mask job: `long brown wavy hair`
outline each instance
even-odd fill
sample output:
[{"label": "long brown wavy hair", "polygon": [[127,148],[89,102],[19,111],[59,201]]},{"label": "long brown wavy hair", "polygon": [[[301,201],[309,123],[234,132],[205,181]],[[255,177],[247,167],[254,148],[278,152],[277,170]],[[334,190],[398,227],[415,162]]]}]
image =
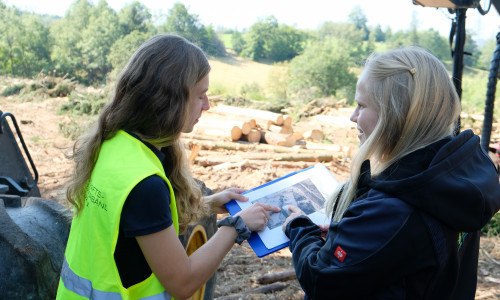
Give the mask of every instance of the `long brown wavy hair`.
[{"label": "long brown wavy hair", "polygon": [[[373,131],[366,141],[362,144],[352,160],[350,178],[336,194],[328,201],[327,210],[330,214],[334,212],[333,221],[340,221],[355,195],[362,162],[370,158],[372,178],[376,176],[406,155],[453,134],[460,114],[461,108],[459,98],[452,81],[444,65],[434,56],[425,50],[418,47],[409,47],[393,50],[379,54],[372,54],[366,63],[364,72],[370,77],[370,97],[373,101],[379,116],[378,121]],[[337,208],[333,211],[335,204]]]},{"label": "long brown wavy hair", "polygon": [[144,42],[132,56],[118,78],[113,98],[103,109],[94,128],[75,142],[72,157],[75,162],[75,169],[66,193],[68,201],[75,207],[77,215],[84,208],[86,189],[97,160],[103,142],[113,137],[119,129],[135,133],[139,138],[156,146],[162,147],[162,152],[166,154],[165,171],[174,190],[179,217],[181,232],[185,229],[187,224],[205,214],[206,208],[200,204],[201,192],[199,186],[192,177],[180,136],[188,113],[190,92],[200,80],[210,72],[210,66],[206,57],[201,49],[183,38],[175,35],[166,34],[155,36]]}]

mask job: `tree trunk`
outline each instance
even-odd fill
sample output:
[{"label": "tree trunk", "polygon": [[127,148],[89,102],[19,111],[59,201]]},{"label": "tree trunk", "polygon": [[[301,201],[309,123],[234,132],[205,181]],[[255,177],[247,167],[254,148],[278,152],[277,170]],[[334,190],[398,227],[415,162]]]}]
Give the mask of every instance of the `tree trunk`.
[{"label": "tree trunk", "polygon": [[253,129],[247,134],[243,134],[240,139],[240,140],[249,142],[250,143],[259,143],[261,139],[261,133],[259,130]]},{"label": "tree trunk", "polygon": [[277,133],[269,131],[264,133],[264,139],[267,144],[274,145],[289,147],[291,147],[295,145],[296,144],[296,140],[294,136],[289,134],[287,134]]},{"label": "tree trunk", "polygon": [[261,276],[257,278],[258,283],[261,284],[267,284],[272,283],[278,281],[285,281],[296,278],[296,274],[294,269],[289,269],[291,270],[286,270],[281,272],[266,274]]},{"label": "tree trunk", "polygon": [[313,129],[314,130],[310,130],[304,133],[303,132],[303,137],[307,140],[312,140],[319,141],[323,140],[324,136],[323,132],[321,130]]}]

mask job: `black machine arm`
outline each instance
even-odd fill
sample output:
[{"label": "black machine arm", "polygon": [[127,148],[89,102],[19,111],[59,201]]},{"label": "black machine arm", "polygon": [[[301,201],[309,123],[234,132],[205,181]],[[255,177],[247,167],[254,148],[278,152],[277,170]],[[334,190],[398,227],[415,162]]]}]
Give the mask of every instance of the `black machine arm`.
[{"label": "black machine arm", "polygon": [[[27,178],[23,179],[22,185],[26,185],[23,187],[31,190],[36,187],[38,180],[38,172],[32,159],[25,142],[18,125],[16,120],[13,114],[8,112],[3,113],[0,111],[1,116],[0,117],[0,135],[5,134],[4,130],[11,130],[8,126],[7,119],[9,116],[15,128],[18,137],[24,151],[24,153],[29,162],[34,177],[32,183],[29,183]],[[5,124],[5,129],[4,127]]]}]

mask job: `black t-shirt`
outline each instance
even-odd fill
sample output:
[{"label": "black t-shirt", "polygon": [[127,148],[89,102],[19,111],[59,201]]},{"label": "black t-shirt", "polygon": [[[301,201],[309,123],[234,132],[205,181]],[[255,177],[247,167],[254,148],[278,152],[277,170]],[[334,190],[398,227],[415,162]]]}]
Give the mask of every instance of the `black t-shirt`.
[{"label": "black t-shirt", "polygon": [[[152,272],[139,246],[135,237],[155,233],[167,228],[173,224],[170,207],[170,191],[166,182],[159,175],[153,175],[144,179],[135,186],[128,196],[124,204],[121,215],[119,234],[114,256],[123,286],[127,288],[148,278]],[[164,158],[164,154],[150,144],[144,142],[157,156],[163,162]]]}]

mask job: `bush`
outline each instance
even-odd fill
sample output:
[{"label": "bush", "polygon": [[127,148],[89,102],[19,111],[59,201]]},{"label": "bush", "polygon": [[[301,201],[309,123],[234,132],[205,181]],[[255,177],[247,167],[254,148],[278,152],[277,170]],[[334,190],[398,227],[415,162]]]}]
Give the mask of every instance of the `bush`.
[{"label": "bush", "polygon": [[261,100],[265,99],[261,91],[261,89],[258,83],[256,82],[252,82],[254,83],[245,83],[241,88],[240,92],[242,96],[248,98],[256,100]]},{"label": "bush", "polygon": [[98,93],[94,94],[90,93],[86,93],[84,94],[76,92],[72,92],[68,98],[68,102],[61,104],[58,110],[59,115],[60,114],[89,115],[97,115],[104,106],[106,104],[107,100],[105,93]]},{"label": "bush", "polygon": [[72,140],[76,140],[78,138],[83,134],[91,127],[91,121],[81,122],[72,121],[68,123],[59,123],[59,130],[63,135],[64,137],[69,138]]},{"label": "bush", "polygon": [[[337,40],[331,39],[323,43],[317,42],[308,46],[302,54],[294,58],[290,63],[290,73],[291,79],[288,83],[289,90],[298,98],[312,99],[317,97],[332,96],[336,96],[339,91],[346,91],[355,89],[357,79],[356,74],[353,73],[351,53],[343,46],[344,40]],[[352,93],[344,93],[344,96],[352,96]]]},{"label": "bush", "polygon": [[73,78],[67,78],[67,74],[61,77],[57,75],[56,70],[47,72],[47,75],[43,70],[34,78],[34,82],[32,82],[27,90],[28,94],[32,94],[53,97],[65,97],[69,95],[76,87],[76,83]]},{"label": "bush", "polygon": [[221,95],[228,94],[228,88],[224,85],[218,82],[216,82],[210,84],[210,96],[217,95]]},{"label": "bush", "polygon": [[25,88],[25,84],[23,83],[19,83],[21,84],[16,84],[6,87],[2,93],[2,96],[6,97],[12,95],[19,94],[22,89]]},{"label": "bush", "polygon": [[55,86],[55,87],[48,91],[49,96],[54,97],[65,97],[71,94],[71,93],[75,88],[75,83],[72,81],[68,79],[63,79],[62,81],[58,82]]},{"label": "bush", "polygon": [[253,101],[244,97],[239,96],[227,95],[224,104],[232,106],[251,107],[253,107]]},{"label": "bush", "polygon": [[277,100],[269,101],[255,101],[255,102],[252,107],[263,110],[265,110],[273,112],[282,114],[285,109],[289,109],[292,108],[293,110],[293,106],[288,99],[277,99]]},{"label": "bush", "polygon": [[493,216],[493,217],[488,223],[485,227],[482,228],[481,232],[486,235],[489,236],[500,236],[500,213],[498,213]]}]

